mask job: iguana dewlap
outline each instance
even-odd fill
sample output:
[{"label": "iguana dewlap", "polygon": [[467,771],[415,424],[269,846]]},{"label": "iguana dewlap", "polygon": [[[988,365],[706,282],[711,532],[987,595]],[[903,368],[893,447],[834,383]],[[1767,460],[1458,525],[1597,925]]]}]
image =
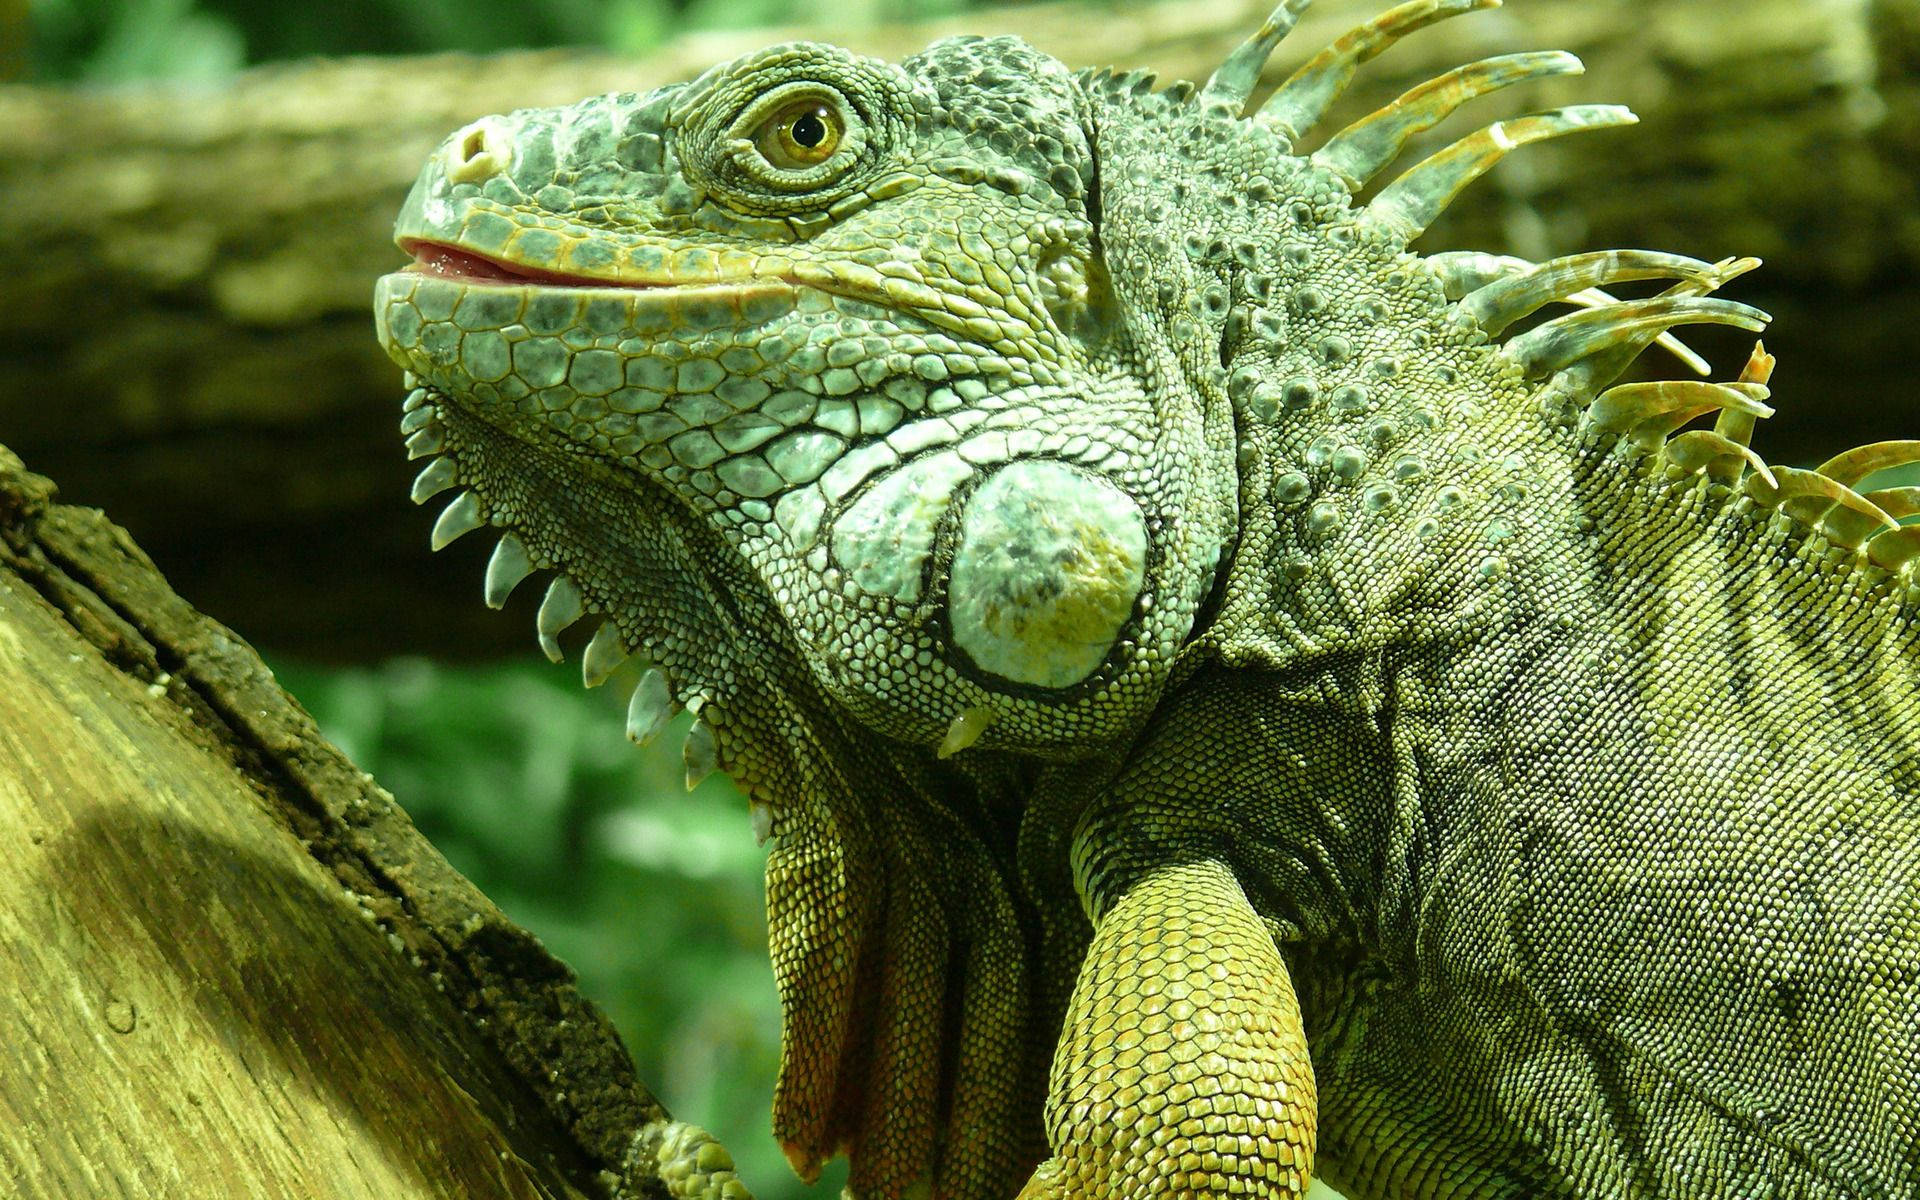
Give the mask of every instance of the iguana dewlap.
[{"label": "iguana dewlap", "polygon": [[[1495,0],[1411,0],[1333,43],[1255,107],[1256,77],[1304,3],[1290,0],[1200,88],[1110,72],[1074,73],[1013,39],[950,39],[897,66],[816,44],[780,45],[668,88],[483,119],[454,134],[425,166],[396,230],[414,265],[379,282],[379,336],[413,383],[404,420],[422,499],[452,491],[434,543],[490,527],[489,604],[536,571],[554,575],[537,622],[544,648],[588,613],[601,617],[582,659],[591,686],[637,651],[652,664],[631,694],[630,734],[644,742],[681,706],[697,713],[685,750],[690,779],[723,768],[753,797],[785,1025],[774,1129],[802,1177],[844,1150],[858,1197],[1295,1197],[1316,1170],[1352,1196],[1920,1197],[1920,711],[1915,634],[1920,488],[1856,489],[1874,471],[1920,458],[1920,443],[1868,445],[1810,471],[1767,466],[1748,446],[1772,362],[1760,352],[1732,382],[1616,383],[1641,350],[1685,322],[1761,328],[1765,314],[1709,294],[1754,264],[1618,249],[1544,262],[1407,248],[1458,191],[1518,144],[1632,120],[1620,107],[1578,106],[1489,125],[1375,187],[1408,138],[1481,93],[1580,69],[1565,53],[1509,54],[1459,68],[1337,132],[1317,128],[1360,64],[1409,31]],[[634,1147],[685,1195],[744,1195],[717,1146],[679,1125],[642,1131]]]}]

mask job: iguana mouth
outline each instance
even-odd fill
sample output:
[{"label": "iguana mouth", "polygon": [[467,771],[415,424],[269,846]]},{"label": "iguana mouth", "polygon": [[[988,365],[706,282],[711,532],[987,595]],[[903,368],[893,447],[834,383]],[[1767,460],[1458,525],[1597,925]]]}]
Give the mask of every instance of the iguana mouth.
[{"label": "iguana mouth", "polygon": [[407,270],[424,274],[474,283],[526,283],[568,286],[627,287],[658,286],[646,283],[630,284],[545,271],[490,257],[446,243],[410,239],[402,243],[402,249],[412,255],[413,261]]},{"label": "iguana mouth", "polygon": [[489,255],[457,244],[425,238],[400,237],[396,244],[414,260],[397,274],[429,276],[462,285],[575,288],[608,292],[657,293],[651,303],[712,298],[742,305],[761,298],[779,300],[803,288],[897,313],[916,315],[936,326],[965,326],[965,319],[948,312],[955,302],[924,286],[911,286],[856,264],[816,262],[782,255],[760,256],[678,272],[669,264],[661,276],[613,278],[545,270]]},{"label": "iguana mouth", "polygon": [[642,279],[613,279],[545,270],[486,255],[476,251],[448,243],[421,239],[402,239],[400,248],[414,257],[406,271],[468,283],[486,283],[624,290],[652,290],[733,287],[785,282],[782,278],[754,276],[732,278]]}]

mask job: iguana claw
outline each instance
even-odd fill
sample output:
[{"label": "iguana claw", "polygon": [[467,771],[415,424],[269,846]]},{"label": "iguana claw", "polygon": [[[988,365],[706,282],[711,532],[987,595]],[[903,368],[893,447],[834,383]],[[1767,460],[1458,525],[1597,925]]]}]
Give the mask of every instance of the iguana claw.
[{"label": "iguana claw", "polygon": [[649,1123],[636,1132],[629,1145],[625,1166],[628,1180],[656,1175],[674,1200],[753,1200],[750,1192],[739,1179],[730,1153],[704,1129],[688,1123],[670,1120]]}]

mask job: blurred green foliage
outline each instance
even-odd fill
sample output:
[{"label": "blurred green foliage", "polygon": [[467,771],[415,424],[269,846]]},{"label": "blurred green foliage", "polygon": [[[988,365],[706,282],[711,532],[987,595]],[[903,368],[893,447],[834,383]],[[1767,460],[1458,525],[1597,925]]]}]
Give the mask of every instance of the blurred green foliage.
[{"label": "blurred green foliage", "polygon": [[[290,5],[274,0],[28,0],[28,78],[112,82],[144,78],[217,79],[258,62],[317,55],[423,53],[453,50],[477,52],[558,45],[592,45],[625,52],[643,51],[678,31],[820,21],[818,6],[803,0],[340,0],[324,5]],[[850,27],[977,7],[980,0],[842,0],[833,7],[835,24]]]},{"label": "blurred green foliage", "polygon": [[579,973],[582,990],[608,1013],[633,1052],[641,1077],[679,1117],[705,1125],[729,1147],[759,1200],[836,1194],[845,1177],[840,1163],[812,1190],[795,1181],[770,1134],[770,1101],[778,1054],[779,1012],[767,953],[760,851],[750,832],[746,799],[717,774],[688,793],[678,755],[688,718],[683,714],[652,746],[639,751],[624,737],[624,699],[635,679],[618,675],[599,692],[582,691],[577,666],[553,666],[531,656],[523,663],[455,668],[407,658],[368,668],[323,669],[276,662],[280,682],[307,704],[328,737],[386,786],[451,863]]}]

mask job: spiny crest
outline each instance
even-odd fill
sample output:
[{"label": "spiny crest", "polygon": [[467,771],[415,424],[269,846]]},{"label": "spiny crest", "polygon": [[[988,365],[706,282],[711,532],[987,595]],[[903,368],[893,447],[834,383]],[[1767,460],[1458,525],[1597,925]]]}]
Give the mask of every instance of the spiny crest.
[{"label": "spiny crest", "polygon": [[[1503,341],[1497,353],[1522,378],[1544,381],[1549,390],[1584,406],[1590,428],[1619,435],[1682,474],[1704,475],[1817,530],[1832,544],[1853,549],[1876,566],[1920,580],[1920,524],[1902,526],[1899,519],[1920,516],[1920,486],[1857,492],[1853,486],[1872,473],[1920,461],[1920,441],[1883,441],[1848,451],[1811,470],[1769,466],[1748,444],[1757,420],[1773,413],[1764,402],[1774,359],[1758,345],[1736,382],[1664,381],[1609,386],[1651,344],[1661,344],[1703,376],[1709,365],[1671,335],[1676,325],[1709,323],[1760,332],[1770,319],[1766,312],[1709,295],[1759,264],[1750,257],[1710,263],[1661,251],[1621,249],[1571,255],[1540,263],[1503,255],[1452,251],[1426,257],[1453,306],[1448,315],[1470,333],[1490,340],[1550,303],[1576,308]],[[1285,0],[1250,38],[1232,52],[1194,97],[1201,107],[1264,124],[1291,146],[1318,126],[1364,64],[1405,35],[1447,18],[1500,5],[1501,0],[1409,0],[1348,31],[1298,69],[1255,112],[1246,111],[1265,64],[1311,0]],[[1581,61],[1564,52],[1528,52],[1494,57],[1447,71],[1334,134],[1306,158],[1357,193],[1396,160],[1412,136],[1435,125],[1469,100],[1524,81],[1581,73]],[[1467,185],[1520,145],[1574,132],[1632,124],[1637,118],[1623,106],[1579,105],[1496,122],[1451,143],[1384,185],[1355,217],[1405,244],[1420,235]],[[1677,281],[1657,296],[1621,301],[1606,288],[1651,278]],[[1131,75],[1119,89],[1137,93],[1151,84],[1151,76]],[[1715,427],[1682,432],[1685,424],[1715,413]]]},{"label": "spiny crest", "polygon": [[[1357,191],[1397,159],[1410,137],[1433,126],[1470,100],[1525,81],[1581,72],[1578,58],[1560,51],[1502,55],[1456,68],[1405,93],[1395,101],[1338,132],[1308,158]],[[1360,211],[1360,220],[1409,241],[1421,233],[1461,190],[1517,146],[1571,132],[1629,124],[1636,118],[1621,106],[1584,104],[1492,124],[1435,153],[1390,182]],[[1358,68],[1410,33],[1456,15],[1499,6],[1500,0],[1409,0],[1342,35],[1290,76],[1252,116],[1291,145],[1316,127],[1351,84]],[[1308,4],[1306,0],[1285,0],[1251,38],[1233,51],[1197,95],[1203,106],[1242,116],[1265,62]]]},{"label": "spiny crest", "polygon": [[[1588,419],[1596,429],[1621,434],[1684,474],[1703,474],[1742,491],[1758,505],[1775,510],[1820,532],[1831,544],[1855,550],[1879,568],[1897,572],[1920,555],[1920,526],[1901,526],[1899,518],[1920,514],[1920,487],[1899,487],[1859,493],[1852,487],[1871,474],[1920,461],[1920,441],[1888,441],[1862,446],[1836,456],[1812,470],[1768,466],[1747,444],[1755,420],[1773,413],[1763,402],[1775,359],[1757,345],[1738,381],[1728,385],[1676,380],[1626,384],[1606,390],[1587,408]],[[1709,413],[1718,414],[1714,429],[1678,432],[1682,426]]]},{"label": "spiny crest", "polygon": [[[558,636],[591,614],[579,585],[556,564],[537,557],[520,537],[509,531],[501,535],[486,565],[483,593],[487,606],[500,609],[518,585],[541,570],[555,571],[536,615],[536,631],[541,648],[554,663],[564,660]],[[439,456],[446,448],[440,414],[430,395],[409,372],[406,381],[412,390],[405,403],[401,425],[410,459],[430,458],[413,483],[410,499],[420,505],[461,483],[453,460]],[[630,697],[627,716],[627,736],[641,746],[653,741],[682,706],[657,665],[644,672]],[[589,689],[605,683],[635,652],[611,618],[601,622],[583,652],[581,663],[583,682]],[[462,490],[442,511],[431,533],[431,548],[437,550],[491,522],[476,491]],[[687,786],[691,788],[717,768],[714,732],[698,714],[705,698],[695,695],[684,702],[697,716],[683,747]]]}]

